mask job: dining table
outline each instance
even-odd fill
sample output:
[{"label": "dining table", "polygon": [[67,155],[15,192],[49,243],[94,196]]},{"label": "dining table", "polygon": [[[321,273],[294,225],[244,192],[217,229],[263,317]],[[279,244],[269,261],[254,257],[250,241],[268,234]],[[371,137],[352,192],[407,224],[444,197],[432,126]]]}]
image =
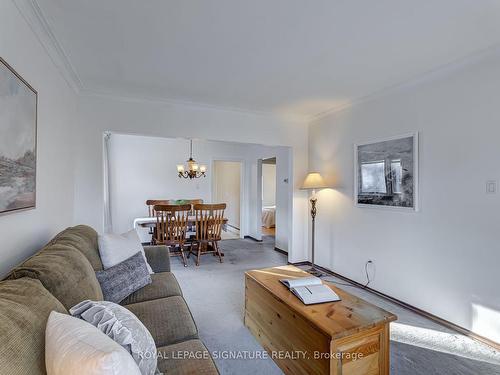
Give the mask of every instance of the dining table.
[{"label": "dining table", "polygon": [[[139,217],[134,219],[133,224],[134,229],[138,229],[139,227],[146,228],[153,228],[156,226],[157,218],[155,217]],[[197,222],[196,216],[192,215],[189,215],[188,218],[187,223],[189,227],[193,227],[196,226],[196,222]],[[223,221],[223,225],[222,229],[227,232],[227,225],[228,219],[224,217]]]},{"label": "dining table", "polygon": [[[153,216],[154,217],[148,216],[150,217],[139,217],[134,219],[133,224],[134,229],[143,228],[150,228],[151,233],[152,235],[152,231],[156,226],[157,218]],[[188,216],[187,224],[188,228],[190,228],[186,234],[187,237],[191,236],[196,234],[195,228],[197,220],[196,216],[192,215]],[[222,230],[227,232],[227,225],[228,219],[223,217],[223,221]],[[221,252],[221,256],[225,256],[223,252]]]}]

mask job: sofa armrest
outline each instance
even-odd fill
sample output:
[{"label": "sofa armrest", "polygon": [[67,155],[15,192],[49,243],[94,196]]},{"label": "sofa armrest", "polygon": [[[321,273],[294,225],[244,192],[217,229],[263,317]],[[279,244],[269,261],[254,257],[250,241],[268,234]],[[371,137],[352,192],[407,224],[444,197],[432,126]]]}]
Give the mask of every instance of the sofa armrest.
[{"label": "sofa armrest", "polygon": [[162,272],[170,272],[170,257],[168,248],[165,246],[160,245],[156,246],[144,246],[144,249],[147,260],[150,265],[152,269],[155,273]]}]

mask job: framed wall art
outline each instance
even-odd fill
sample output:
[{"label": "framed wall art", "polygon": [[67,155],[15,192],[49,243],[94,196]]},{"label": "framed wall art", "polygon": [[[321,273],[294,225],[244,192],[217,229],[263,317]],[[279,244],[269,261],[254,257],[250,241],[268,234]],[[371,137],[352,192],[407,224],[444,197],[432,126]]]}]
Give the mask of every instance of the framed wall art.
[{"label": "framed wall art", "polygon": [[418,210],[418,133],[396,137],[355,145],[355,180],[354,185],[355,189],[355,205],[363,207],[370,207],[391,208],[411,210]]},{"label": "framed wall art", "polygon": [[37,132],[37,92],[11,67],[0,57],[0,214],[25,209],[36,208],[36,154]]}]

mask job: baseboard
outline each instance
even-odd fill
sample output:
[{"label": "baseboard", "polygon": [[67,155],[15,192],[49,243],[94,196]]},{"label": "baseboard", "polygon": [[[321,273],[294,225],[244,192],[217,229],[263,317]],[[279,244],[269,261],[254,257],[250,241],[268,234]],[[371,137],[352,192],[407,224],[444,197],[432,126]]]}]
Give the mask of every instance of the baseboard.
[{"label": "baseboard", "polygon": [[250,239],[257,242],[262,242],[262,240],[259,240],[251,236],[247,235],[245,235],[244,238],[246,239]]},{"label": "baseboard", "polygon": [[[431,320],[449,328],[468,337],[491,347],[498,351],[500,350],[500,344],[494,341],[477,334],[463,327],[432,314],[386,294],[369,287],[366,287],[362,284],[342,275],[321,266],[315,265],[315,267],[325,273],[343,280],[368,291],[398,305],[403,307]],[[304,262],[290,263],[296,266],[313,265],[308,261],[302,261]]]},{"label": "baseboard", "polygon": [[282,254],[287,255],[288,255],[288,252],[284,250],[277,247],[274,247],[274,250]]},{"label": "baseboard", "polygon": [[312,262],[306,261],[303,261],[299,262],[293,262],[295,263],[288,262],[288,264],[296,266],[302,266],[309,265],[310,267],[311,263]]}]

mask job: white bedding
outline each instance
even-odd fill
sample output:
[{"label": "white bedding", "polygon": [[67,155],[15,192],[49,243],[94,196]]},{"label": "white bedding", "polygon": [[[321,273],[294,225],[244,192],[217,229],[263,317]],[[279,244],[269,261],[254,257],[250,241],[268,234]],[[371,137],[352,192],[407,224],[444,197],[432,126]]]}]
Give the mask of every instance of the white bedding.
[{"label": "white bedding", "polygon": [[262,209],[262,226],[266,227],[267,228],[275,227],[275,216],[276,206],[264,206]]}]

